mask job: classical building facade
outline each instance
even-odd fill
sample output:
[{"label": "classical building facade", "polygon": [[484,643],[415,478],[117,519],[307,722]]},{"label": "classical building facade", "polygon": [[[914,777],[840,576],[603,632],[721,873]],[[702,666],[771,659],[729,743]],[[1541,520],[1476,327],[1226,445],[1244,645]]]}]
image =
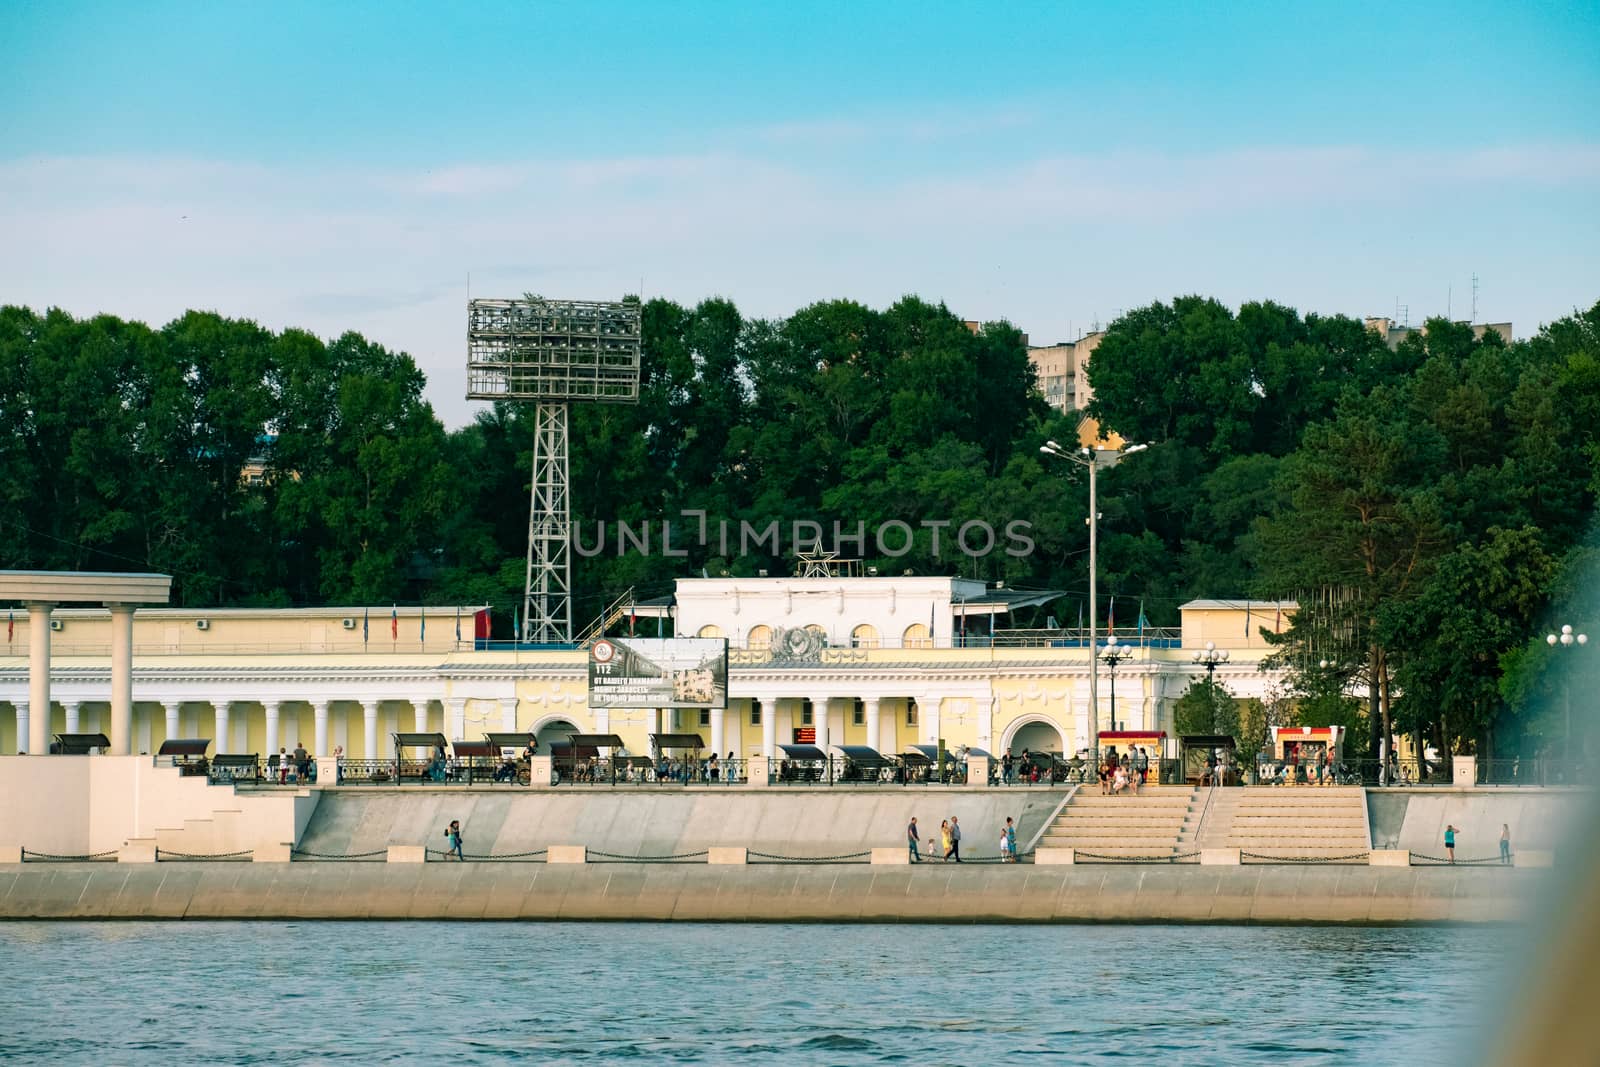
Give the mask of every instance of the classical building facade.
[{"label": "classical building facade", "polygon": [[[396,731],[427,731],[475,741],[487,730],[531,730],[549,741],[577,731],[620,734],[633,752],[648,750],[647,734],[659,730],[699,732],[709,748],[747,758],[808,735],[819,744],[865,744],[892,753],[914,743],[966,744],[993,752],[1028,749],[1070,752],[1092,745],[1098,730],[1116,729],[1171,729],[1172,704],[1203,671],[1191,654],[1209,642],[1231,653],[1215,679],[1237,697],[1264,696],[1278,677],[1259,668],[1269,649],[1259,630],[1284,628],[1293,604],[1197,600],[1183,607],[1181,630],[1117,628],[1132,653],[1111,671],[1099,664],[1098,708],[1090,707],[1090,653],[1079,633],[1007,629],[1006,612],[1027,597],[959,578],[861,578],[681,579],[672,602],[634,613],[641,635],[662,629],[730,641],[728,708],[679,711],[589,709],[586,650],[526,650],[473,640],[472,616],[480,608],[232,610],[143,609],[133,618],[133,752],[152,752],[168,737],[211,738],[214,752],[269,753],[301,743],[312,753],[386,759]],[[55,610],[48,733],[107,731],[109,726],[111,617],[104,609]],[[0,752],[26,752],[30,740],[17,729],[29,702],[27,626],[15,626],[0,650]]]}]

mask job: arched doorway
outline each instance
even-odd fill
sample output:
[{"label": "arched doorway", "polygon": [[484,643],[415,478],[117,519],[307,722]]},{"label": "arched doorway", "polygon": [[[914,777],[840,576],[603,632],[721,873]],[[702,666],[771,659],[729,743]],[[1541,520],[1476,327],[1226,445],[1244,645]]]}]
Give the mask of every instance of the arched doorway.
[{"label": "arched doorway", "polygon": [[559,717],[546,720],[535,727],[535,735],[540,753],[548,753],[550,744],[566,741],[569,735],[580,732],[578,727],[569,720]]},{"label": "arched doorway", "polygon": [[1061,731],[1055,723],[1043,718],[1033,718],[1011,726],[1002,754],[1008,752],[1018,756],[1025,750],[1032,752],[1058,752],[1068,756],[1072,754],[1064,752],[1064,743]]}]

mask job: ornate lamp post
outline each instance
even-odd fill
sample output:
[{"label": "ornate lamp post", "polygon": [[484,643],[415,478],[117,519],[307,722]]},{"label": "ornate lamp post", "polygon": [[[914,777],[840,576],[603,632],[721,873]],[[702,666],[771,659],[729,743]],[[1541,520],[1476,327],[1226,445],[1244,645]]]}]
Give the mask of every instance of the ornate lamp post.
[{"label": "ornate lamp post", "polygon": [[1216,717],[1216,701],[1214,671],[1219,664],[1227,662],[1229,658],[1229,650],[1218,650],[1214,642],[1207,642],[1204,649],[1195,651],[1192,658],[1195,663],[1204,666],[1208,675],[1208,688],[1211,697],[1213,710],[1213,734],[1221,729]]},{"label": "ornate lamp post", "polygon": [[[1589,637],[1582,633],[1575,633],[1572,625],[1562,625],[1559,633],[1547,633],[1546,641],[1550,646],[1570,649],[1585,646]],[[1571,683],[1569,675],[1564,681],[1565,727],[1565,736],[1566,744],[1570,749],[1571,735],[1571,708],[1570,697]]]},{"label": "ornate lamp post", "polygon": [[1115,669],[1121,663],[1132,657],[1136,651],[1130,646],[1125,644],[1119,644],[1115,636],[1111,635],[1107,639],[1106,647],[1100,656],[1110,669],[1111,677],[1110,732],[1117,732],[1115,697]]}]

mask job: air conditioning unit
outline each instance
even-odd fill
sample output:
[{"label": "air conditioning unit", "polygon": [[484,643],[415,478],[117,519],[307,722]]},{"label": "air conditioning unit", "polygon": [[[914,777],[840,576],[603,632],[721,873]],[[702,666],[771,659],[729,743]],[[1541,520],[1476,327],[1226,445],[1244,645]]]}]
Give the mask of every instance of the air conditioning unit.
[{"label": "air conditioning unit", "polygon": [[354,630],[357,625],[357,620],[352,617],[347,617],[342,619],[342,627],[346,630]]},{"label": "air conditioning unit", "polygon": [[195,619],[195,628],[202,631],[208,631],[210,624],[208,619],[203,618]]},{"label": "air conditioning unit", "polygon": [[59,632],[64,629],[64,621],[60,619],[52,619],[50,623],[50,627],[52,631]]}]

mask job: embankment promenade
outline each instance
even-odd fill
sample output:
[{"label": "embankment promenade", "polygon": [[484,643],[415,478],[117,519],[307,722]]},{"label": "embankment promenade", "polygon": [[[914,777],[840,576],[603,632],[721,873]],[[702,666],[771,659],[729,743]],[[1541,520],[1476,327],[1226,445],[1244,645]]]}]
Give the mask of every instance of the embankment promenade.
[{"label": "embankment promenade", "polygon": [[1288,924],[1383,924],[1514,922],[1529,918],[1549,871],[1491,867],[1388,867],[1309,865],[1221,867],[1128,865],[1037,866],[926,864],[910,866],[774,864],[741,866],[629,863],[564,864],[436,861],[425,863],[308,862],[37,863],[0,865],[0,919],[114,919],[437,920],[1046,923],[1186,922]]}]

